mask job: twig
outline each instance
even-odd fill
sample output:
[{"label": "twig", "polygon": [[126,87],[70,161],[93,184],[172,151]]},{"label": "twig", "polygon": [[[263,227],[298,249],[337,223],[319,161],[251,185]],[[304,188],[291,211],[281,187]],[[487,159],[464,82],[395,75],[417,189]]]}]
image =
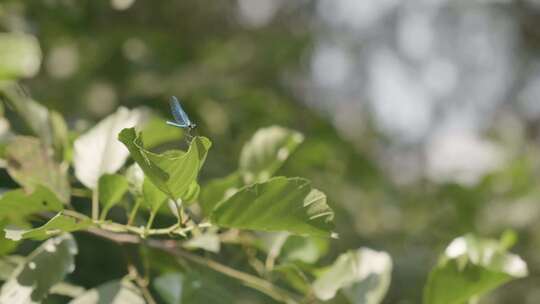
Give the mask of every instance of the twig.
[{"label": "twig", "polygon": [[267,281],[255,276],[237,270],[209,259],[204,258],[179,249],[175,250],[169,248],[164,251],[166,251],[173,255],[207,267],[223,274],[241,281],[246,285],[263,293],[278,301],[290,304],[298,303],[296,299],[287,291],[278,287]]},{"label": "twig", "polygon": [[[185,251],[178,247],[178,243],[173,240],[149,240],[144,241],[150,247],[164,251],[178,258],[187,260],[194,263],[199,264],[230,277],[238,280],[244,283],[244,284],[265,294],[277,301],[290,304],[294,304],[298,303],[294,295],[285,290],[280,288],[265,280],[247,273],[240,271],[206,258],[195,255]],[[130,243],[131,244],[141,244],[142,240],[138,236],[126,233],[117,233],[96,228],[90,228],[85,231],[120,244]]]}]

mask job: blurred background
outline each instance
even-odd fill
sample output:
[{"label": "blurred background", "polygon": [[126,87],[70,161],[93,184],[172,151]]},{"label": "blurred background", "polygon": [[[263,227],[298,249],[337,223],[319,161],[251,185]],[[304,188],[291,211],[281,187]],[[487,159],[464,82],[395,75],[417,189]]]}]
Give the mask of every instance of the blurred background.
[{"label": "blurred background", "polygon": [[[301,131],[307,139],[281,171],[282,175],[307,177],[329,196],[331,206],[335,209],[340,239],[332,241],[327,263],[343,251],[364,246],[389,252],[394,262],[392,282],[385,303],[419,303],[428,273],[447,244],[454,238],[469,231],[487,237],[498,237],[504,230],[513,229],[520,236],[515,251],[528,262],[530,277],[516,281],[487,296],[482,303],[540,303],[540,255],[540,183],[540,0],[426,0],[410,1],[388,0],[252,0],[220,1],[60,0],[24,1],[0,1],[0,29],[5,32],[26,32],[39,39],[44,61],[37,76],[23,81],[25,88],[41,103],[64,114],[71,129],[83,129],[114,111],[119,105],[134,107],[144,105],[168,116],[167,100],[170,95],[180,96],[201,133],[215,142],[203,172],[203,181],[226,175],[235,169],[242,144],[259,128],[275,124]],[[107,244],[90,239],[81,248],[80,262],[99,267],[113,263],[86,256],[84,246],[105,248]],[[90,287],[118,274],[112,273],[87,273],[82,282]],[[122,257],[100,248],[100,254],[113,260]]]}]

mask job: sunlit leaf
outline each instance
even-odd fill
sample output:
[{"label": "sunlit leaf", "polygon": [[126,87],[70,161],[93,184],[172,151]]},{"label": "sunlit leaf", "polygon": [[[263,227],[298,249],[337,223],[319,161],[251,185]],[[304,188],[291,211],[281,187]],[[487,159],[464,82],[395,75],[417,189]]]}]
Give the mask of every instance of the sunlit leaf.
[{"label": "sunlit leaf", "polygon": [[92,225],[92,221],[88,218],[83,220],[59,213],[44,225],[40,227],[28,230],[8,229],[4,229],[6,238],[16,241],[24,239],[31,239],[42,240],[61,234],[68,232],[72,232],[86,229]]},{"label": "sunlit leaf", "polygon": [[117,139],[118,133],[125,128],[134,126],[142,122],[144,118],[143,111],[137,109],[131,110],[121,107],[117,111],[106,118],[76,140],[74,144],[74,164],[76,177],[88,188],[95,189],[97,186],[99,178],[104,174],[111,174],[116,172],[123,166],[129,155],[128,151]]},{"label": "sunlit leaf", "polygon": [[149,209],[151,213],[156,213],[160,208],[168,199],[167,195],[162,191],[157,188],[148,178],[145,178],[143,185],[143,189],[144,205]]},{"label": "sunlit leaf", "polygon": [[182,140],[183,136],[183,131],[179,128],[172,127],[166,124],[166,119],[159,117],[153,117],[144,127],[141,132],[144,139],[145,147],[148,149],[156,147],[165,143]]},{"label": "sunlit leaf", "polygon": [[235,173],[226,177],[212,180],[202,188],[200,196],[200,204],[203,211],[205,215],[209,215],[217,204],[225,198],[231,196],[235,193],[241,188],[243,184],[240,175]]},{"label": "sunlit leaf", "polygon": [[507,252],[507,244],[505,240],[501,242],[496,240],[478,238],[471,234],[454,239],[450,244],[441,258],[438,265],[430,273],[424,292],[424,304],[461,304],[466,302],[470,299],[478,297],[509,281],[527,276],[528,272],[526,263],[518,256]]},{"label": "sunlit leaf", "polygon": [[63,210],[63,204],[56,196],[56,195],[46,188],[42,186],[37,186],[35,190],[30,194],[28,194],[22,189],[10,191],[3,194],[0,198],[0,216],[9,218],[12,221],[18,222],[17,220],[36,213],[46,211],[53,211],[57,212]]},{"label": "sunlit leaf", "polygon": [[[10,279],[15,271],[20,267],[26,262],[26,258],[22,256],[14,255],[10,256],[0,257],[0,281],[6,281]],[[60,282],[51,287],[50,293],[61,295],[69,297],[74,297],[78,296],[83,293],[85,289],[79,286],[74,285],[66,282]]]},{"label": "sunlit leaf", "polygon": [[345,295],[353,303],[377,304],[382,301],[387,291],[390,284],[392,267],[392,262],[390,256],[384,252],[379,252],[366,248],[361,248],[354,251],[350,251],[339,256],[337,260],[313,283],[313,290],[318,299],[324,300],[328,300],[333,298],[340,289]]},{"label": "sunlit leaf", "polygon": [[310,264],[317,262],[326,253],[328,249],[329,244],[329,240],[324,238],[310,237],[302,237],[290,235],[287,239],[283,245],[280,256],[281,259],[287,261],[299,261]]},{"label": "sunlit leaf", "polygon": [[0,303],[21,304],[39,303],[46,297],[52,287],[63,280],[66,275],[74,271],[75,267],[74,257],[78,250],[75,241],[72,236],[68,234],[63,235],[45,242],[27,257],[26,262],[17,269],[12,276],[2,287],[0,294]]},{"label": "sunlit leaf", "polygon": [[68,202],[70,194],[70,186],[68,181],[67,166],[58,164],[54,160],[53,150],[36,138],[19,136],[13,139],[6,148],[5,155],[8,171],[11,177],[15,180],[28,191],[32,191],[39,185],[43,185],[51,190],[64,202]]},{"label": "sunlit leaf", "polygon": [[274,126],[258,130],[249,142],[245,144],[242,150],[240,158],[240,171],[244,178],[245,183],[260,182],[268,180],[282,165],[286,161],[290,154],[294,152],[298,146],[303,140],[303,136],[298,132],[290,130],[277,126]]},{"label": "sunlit leaf", "polygon": [[200,192],[200,188],[199,184],[195,181],[190,184],[190,185],[182,197],[182,202],[185,204],[190,204],[194,202],[198,199]]},{"label": "sunlit leaf", "polygon": [[42,55],[38,40],[33,36],[21,33],[0,33],[0,79],[5,79],[23,77],[30,77],[35,75],[38,71],[40,66]]},{"label": "sunlit leaf", "polygon": [[[67,149],[67,142],[65,142],[65,122],[61,116],[54,111],[50,111],[45,107],[33,99],[19,86],[15,83],[0,83],[0,96],[3,96],[5,101],[10,109],[11,109],[18,115],[33,134],[39,137],[42,142],[48,147],[54,147],[56,152]],[[56,154],[56,159],[59,160],[63,158],[62,154]]]},{"label": "sunlit leaf", "polygon": [[311,187],[311,183],[307,179],[277,177],[263,183],[258,183],[245,187],[235,194],[217,205],[211,215],[211,221],[218,226],[267,231],[285,231],[295,234],[302,235],[323,236],[328,237],[332,235],[334,213],[326,203],[326,196],[321,192]]},{"label": "sunlit leaf", "polygon": [[157,278],[153,281],[154,287],[166,304],[197,304],[201,303],[212,304],[222,304],[235,303],[234,299],[230,293],[226,289],[215,282],[207,278],[203,275],[195,273],[184,274],[180,273],[168,273]]},{"label": "sunlit leaf", "polygon": [[99,180],[99,201],[103,206],[103,218],[112,207],[120,202],[124,195],[128,190],[128,181],[124,176],[116,174],[104,174]]},{"label": "sunlit leaf", "polygon": [[[0,256],[3,256],[13,251],[17,248],[18,244],[18,243],[12,240],[10,240],[5,237],[5,233],[0,233]],[[4,231],[4,230],[8,224],[14,224],[8,220],[10,219],[8,218],[3,218],[0,222],[0,231]]]},{"label": "sunlit leaf", "polygon": [[119,138],[128,148],[132,157],[139,165],[147,177],[153,182],[155,186],[168,195],[171,199],[176,200],[180,198],[184,198],[193,182],[196,181],[199,171],[205,161],[208,150],[211,145],[210,141],[204,137],[194,137],[187,152],[176,150],[168,151],[162,154],[156,154],[145,149],[141,138],[132,127],[131,129],[125,129],[120,133]]},{"label": "sunlit leaf", "polygon": [[146,304],[146,303],[139,288],[129,281],[125,280],[119,281],[112,281],[99,286],[97,288],[89,290],[80,296],[72,300],[69,304]]}]

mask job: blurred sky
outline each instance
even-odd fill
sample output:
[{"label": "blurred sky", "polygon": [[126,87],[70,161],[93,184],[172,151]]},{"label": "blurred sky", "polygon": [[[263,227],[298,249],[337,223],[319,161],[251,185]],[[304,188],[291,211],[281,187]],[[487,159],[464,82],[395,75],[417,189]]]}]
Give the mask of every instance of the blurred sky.
[{"label": "blurred sky", "polygon": [[[453,181],[465,184],[473,184],[487,172],[496,168],[503,160],[504,153],[498,145],[484,137],[485,133],[499,121],[501,108],[510,105],[512,110],[506,114],[515,119],[536,119],[540,117],[540,66],[536,60],[523,62],[516,13],[509,7],[510,1],[460,1],[438,0],[401,1],[395,0],[317,0],[312,26],[316,41],[296,91],[302,100],[328,114],[344,135],[353,138],[362,137],[366,119],[371,119],[379,131],[389,138],[392,149],[383,148],[388,172],[401,172],[393,175],[403,182],[413,181],[424,175],[436,181]],[[262,0],[238,0],[238,14],[246,26],[259,27],[267,24],[280,9],[285,10],[292,5],[284,1]],[[529,5],[538,5],[538,1],[530,1]]]},{"label": "blurred sky", "polygon": [[[495,127],[507,133],[495,136],[517,136],[523,121],[533,121],[540,118],[540,61],[523,46],[520,24],[522,17],[514,8],[514,1],[478,0],[468,1],[434,0],[401,1],[397,0],[330,0],[308,1],[260,0],[236,0],[232,18],[246,28],[256,30],[270,24],[283,13],[307,11],[308,18],[301,21],[314,37],[314,43],[301,60],[301,70],[286,78],[286,83],[299,100],[327,115],[344,137],[360,143],[373,125],[385,140],[377,147],[382,165],[397,182],[408,183],[426,177],[438,182],[452,181],[469,185],[476,183],[486,173],[495,169],[504,161],[506,153],[499,143],[485,136]],[[44,67],[49,75],[58,79],[68,79],[79,67],[81,59],[76,45],[67,41],[53,45],[45,56]],[[118,105],[119,96],[112,85],[97,81],[89,85],[83,96],[91,113],[101,116],[112,111]],[[151,51],[143,41],[135,36],[126,40],[123,46],[123,56],[135,63]],[[149,72],[134,76],[135,89],[158,90],[164,85]],[[135,4],[135,0],[109,0],[114,10],[127,10]],[[527,7],[540,9],[538,0],[526,0],[518,2]],[[13,17],[10,28],[24,27],[24,23]]]}]

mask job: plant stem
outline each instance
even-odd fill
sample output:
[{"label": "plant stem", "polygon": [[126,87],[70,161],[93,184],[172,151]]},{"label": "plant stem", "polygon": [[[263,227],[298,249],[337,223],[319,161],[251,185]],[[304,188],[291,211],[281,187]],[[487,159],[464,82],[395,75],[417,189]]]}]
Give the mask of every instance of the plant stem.
[{"label": "plant stem", "polygon": [[132,209],[128,220],[127,225],[132,225],[134,221],[142,200],[140,198],[136,200],[135,204]]},{"label": "plant stem", "polygon": [[257,290],[269,296],[275,300],[278,301],[290,304],[299,303],[288,291],[284,290],[261,278],[242,272],[219,263],[181,250],[167,250],[171,253],[190,261],[207,267],[223,274],[241,281],[248,286]]},{"label": "plant stem", "polygon": [[150,216],[147,222],[146,229],[146,231],[149,231],[150,230],[156,215],[157,211],[153,212],[150,213]]},{"label": "plant stem", "polygon": [[99,221],[105,221],[110,209],[103,209],[102,211],[99,219],[101,220]]},{"label": "plant stem", "polygon": [[202,223],[198,225],[192,225],[182,228],[178,223],[166,228],[152,229],[147,229],[147,227],[139,227],[128,225],[124,225],[112,222],[99,222],[99,228],[108,231],[117,233],[128,232],[134,233],[142,237],[144,236],[159,235],[167,235],[176,234],[180,235],[185,236],[186,233],[198,228],[206,228],[212,226],[208,223]]},{"label": "plant stem", "polygon": [[[195,255],[185,251],[178,247],[178,243],[171,240],[149,240],[145,242],[149,246],[156,249],[162,250],[180,259],[180,261],[185,260],[201,265],[243,282],[244,284],[265,294],[277,301],[289,304],[298,304],[297,296],[265,280],[247,273],[240,271],[206,258]],[[131,234],[114,233],[102,229],[92,228],[87,230],[88,232],[120,244],[128,243],[135,244],[140,244],[144,241]],[[157,232],[158,228],[150,231]],[[167,228],[164,230],[169,230],[172,228]],[[133,227],[141,230],[142,228]],[[115,224],[122,227],[123,225]],[[209,224],[201,224],[206,226]]]},{"label": "plant stem", "polygon": [[75,197],[87,198],[91,198],[92,196],[91,191],[86,189],[80,188],[72,188],[71,191],[71,195]]},{"label": "plant stem", "polygon": [[99,199],[98,188],[96,188],[92,193],[92,218],[94,221],[98,221],[99,213]]}]

